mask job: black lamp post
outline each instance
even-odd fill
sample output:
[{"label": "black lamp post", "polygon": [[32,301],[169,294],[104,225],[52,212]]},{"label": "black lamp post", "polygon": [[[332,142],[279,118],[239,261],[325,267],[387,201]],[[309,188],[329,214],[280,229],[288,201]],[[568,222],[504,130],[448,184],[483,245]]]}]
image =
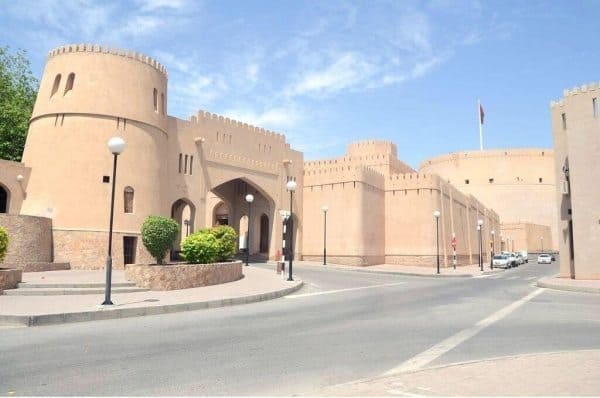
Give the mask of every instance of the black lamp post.
[{"label": "black lamp post", "polygon": [[186,228],[186,237],[189,236],[189,221],[187,218],[185,221],[184,219],[184,224]]},{"label": "black lamp post", "polygon": [[290,239],[289,246],[289,272],[287,281],[293,281],[293,274],[292,269],[294,252],[293,243],[293,213],[292,208],[293,194],[296,189],[297,185],[294,180],[288,181],[286,186],[288,191],[290,192],[290,212],[288,220],[289,235]]},{"label": "black lamp post", "polygon": [[323,265],[327,265],[326,256],[326,251],[327,225],[327,217],[328,207],[329,206],[325,205],[321,207],[324,214],[324,238],[323,261]]},{"label": "black lamp post", "polygon": [[493,269],[493,258],[495,254],[495,231],[493,230],[491,231],[492,241],[491,251],[490,264],[490,269]]},{"label": "black lamp post", "polygon": [[477,228],[479,232],[479,262],[480,270],[483,271],[483,266],[482,247],[482,236],[483,220],[479,219]]},{"label": "black lamp post", "polygon": [[248,227],[247,236],[247,246],[246,257],[246,261],[245,265],[249,267],[250,242],[251,243],[250,239],[251,229],[251,208],[254,197],[252,194],[247,194],[245,198],[245,199],[248,204],[248,224],[247,229]]},{"label": "black lamp post", "polygon": [[436,210],[437,211],[434,211],[433,215],[436,221],[436,247],[437,252],[436,256],[437,266],[437,274],[440,274],[440,266],[439,245],[439,225],[440,211]]},{"label": "black lamp post", "polygon": [[113,225],[114,211],[115,189],[116,179],[117,161],[118,155],[124,151],[125,147],[125,141],[119,137],[112,137],[108,142],[108,147],[113,156],[113,169],[112,186],[110,210],[109,232],[108,247],[108,255],[106,261],[106,272],[105,295],[105,299],[102,305],[113,305],[111,298],[112,261],[112,239]]}]

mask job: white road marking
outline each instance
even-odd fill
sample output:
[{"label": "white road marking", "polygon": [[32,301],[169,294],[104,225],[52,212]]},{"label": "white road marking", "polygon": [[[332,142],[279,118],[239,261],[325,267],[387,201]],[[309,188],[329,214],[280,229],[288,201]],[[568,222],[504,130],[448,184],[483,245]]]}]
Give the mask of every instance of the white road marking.
[{"label": "white road marking", "polygon": [[525,278],[525,280],[529,281],[539,278],[535,276],[533,276],[531,277]]},{"label": "white road marking", "polygon": [[514,276],[506,278],[508,280],[512,280],[519,279],[519,277],[517,276]]},{"label": "white road marking", "polygon": [[339,293],[343,292],[359,290],[375,288],[382,287],[396,286],[398,285],[405,284],[405,282],[400,282],[398,283],[394,283],[375,285],[366,286],[351,288],[333,290],[318,292],[301,294],[297,294],[284,296],[286,298],[291,299],[304,297],[321,295]]},{"label": "white road marking", "polygon": [[477,334],[489,326],[505,317],[544,291],[544,289],[538,289],[524,297],[499,310],[471,327],[463,330],[453,335],[437,344],[432,347],[384,373],[383,375],[387,376],[399,373],[413,371],[420,369],[432,362],[446,353]]},{"label": "white road marking", "polygon": [[482,275],[475,276],[472,278],[488,278],[494,276],[491,274],[486,274]]}]

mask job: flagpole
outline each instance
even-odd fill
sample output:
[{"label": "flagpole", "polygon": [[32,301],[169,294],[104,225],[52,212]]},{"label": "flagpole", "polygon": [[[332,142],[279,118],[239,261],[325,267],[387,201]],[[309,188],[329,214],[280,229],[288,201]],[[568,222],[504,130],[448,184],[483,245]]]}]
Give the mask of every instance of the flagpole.
[{"label": "flagpole", "polygon": [[480,147],[480,151],[483,151],[483,140],[482,129],[481,110],[481,104],[479,98],[478,101],[478,106],[477,110],[479,125],[479,129]]}]

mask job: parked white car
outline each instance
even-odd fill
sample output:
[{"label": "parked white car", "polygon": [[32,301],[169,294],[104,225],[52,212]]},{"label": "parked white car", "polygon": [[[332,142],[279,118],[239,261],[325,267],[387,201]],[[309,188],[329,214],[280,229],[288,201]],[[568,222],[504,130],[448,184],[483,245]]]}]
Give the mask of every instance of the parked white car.
[{"label": "parked white car", "polygon": [[516,252],[515,254],[516,260],[517,265],[521,265],[525,263],[525,261],[521,253],[520,252]]},{"label": "parked white car", "polygon": [[509,263],[508,256],[503,254],[499,254],[501,255],[496,255],[493,257],[492,264],[492,268],[511,268],[511,264]]},{"label": "parked white car", "polygon": [[552,262],[552,256],[549,254],[540,254],[537,259],[537,263],[540,264],[551,264]]},{"label": "parked white car", "polygon": [[520,251],[519,253],[522,255],[525,263],[528,263],[528,252],[526,251]]}]

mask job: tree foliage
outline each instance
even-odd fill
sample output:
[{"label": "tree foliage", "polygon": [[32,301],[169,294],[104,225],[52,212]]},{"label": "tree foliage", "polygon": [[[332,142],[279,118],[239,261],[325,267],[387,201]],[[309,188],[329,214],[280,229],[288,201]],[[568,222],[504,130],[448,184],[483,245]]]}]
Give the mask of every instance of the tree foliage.
[{"label": "tree foliage", "polygon": [[189,236],[185,239],[181,246],[181,253],[187,262],[192,263],[199,263],[203,264],[208,263],[224,261],[232,257],[235,253],[237,234],[233,228],[229,226],[218,226],[210,229],[204,229]]},{"label": "tree foliage", "polygon": [[15,53],[11,54],[8,47],[0,47],[0,158],[9,160],[20,161],[25,143],[30,119],[37,94],[38,82],[32,74],[30,68],[30,63],[24,50],[19,50]]},{"label": "tree foliage", "polygon": [[141,230],[142,238],[142,242],[150,254],[157,260],[157,264],[163,264],[163,260],[167,251],[171,248],[179,233],[179,224],[175,221],[169,218],[158,216],[150,216],[145,219]]},{"label": "tree foliage", "polygon": [[4,260],[8,247],[9,239],[7,231],[2,227],[0,227],[0,264]]}]

